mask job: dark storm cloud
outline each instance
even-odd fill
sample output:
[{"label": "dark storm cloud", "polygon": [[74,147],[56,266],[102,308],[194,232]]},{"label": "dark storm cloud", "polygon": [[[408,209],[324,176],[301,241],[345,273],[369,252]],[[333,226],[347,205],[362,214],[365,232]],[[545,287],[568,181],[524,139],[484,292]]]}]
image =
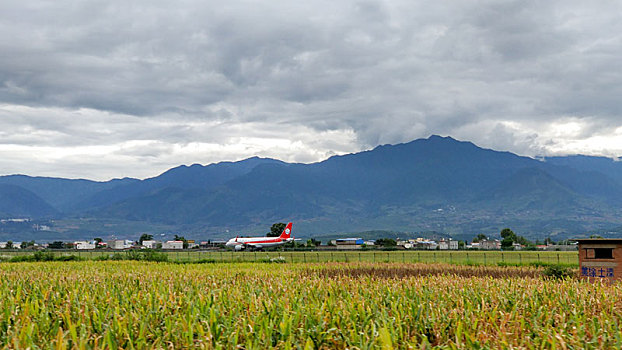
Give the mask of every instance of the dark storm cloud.
[{"label": "dark storm cloud", "polygon": [[[201,163],[259,155],[294,161],[315,161],[335,153],[352,152],[380,144],[401,142],[435,133],[471,140],[481,145],[531,155],[585,151],[610,155],[622,151],[621,111],[622,73],[618,68],[622,50],[622,5],[612,2],[552,1],[484,1],[452,2],[382,1],[313,2],[189,1],[4,1],[0,5],[0,155],[46,153],[49,160],[31,171],[52,174],[64,165],[58,175],[93,176],[152,175],[180,162]],[[23,172],[18,156],[5,156],[5,171]],[[90,173],[103,159],[109,172]],[[143,173],[132,173],[129,169],[140,162]],[[85,173],[72,172],[72,164],[87,169]]]}]

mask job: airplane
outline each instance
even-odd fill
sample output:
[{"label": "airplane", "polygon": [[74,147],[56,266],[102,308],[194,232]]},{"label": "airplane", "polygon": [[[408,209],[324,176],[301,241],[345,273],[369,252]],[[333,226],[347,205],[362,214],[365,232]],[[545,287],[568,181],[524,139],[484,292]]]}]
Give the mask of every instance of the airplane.
[{"label": "airplane", "polygon": [[227,247],[231,247],[235,250],[238,251],[242,250],[246,248],[253,249],[261,249],[269,247],[273,247],[281,245],[285,243],[294,241],[295,239],[291,236],[292,224],[293,223],[289,222],[279,237],[253,237],[243,238],[239,237],[231,238],[226,244]]}]

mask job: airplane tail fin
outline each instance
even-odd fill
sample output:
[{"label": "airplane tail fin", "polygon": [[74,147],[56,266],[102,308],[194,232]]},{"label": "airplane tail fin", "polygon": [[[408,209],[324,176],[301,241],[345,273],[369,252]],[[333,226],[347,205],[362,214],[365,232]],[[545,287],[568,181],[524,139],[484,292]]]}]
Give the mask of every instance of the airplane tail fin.
[{"label": "airplane tail fin", "polygon": [[289,222],[286,227],[283,231],[279,237],[279,238],[286,239],[290,238],[291,236],[292,224],[293,223]]}]

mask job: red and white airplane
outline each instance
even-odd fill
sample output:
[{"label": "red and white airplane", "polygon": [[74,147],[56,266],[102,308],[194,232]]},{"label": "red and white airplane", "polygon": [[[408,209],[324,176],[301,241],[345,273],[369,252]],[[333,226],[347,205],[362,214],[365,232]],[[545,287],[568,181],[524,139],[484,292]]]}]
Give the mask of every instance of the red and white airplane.
[{"label": "red and white airplane", "polygon": [[279,237],[254,237],[242,238],[238,237],[230,239],[226,244],[227,247],[233,247],[237,251],[247,248],[258,249],[277,246],[289,242],[296,240],[291,236],[292,224],[290,221]]}]

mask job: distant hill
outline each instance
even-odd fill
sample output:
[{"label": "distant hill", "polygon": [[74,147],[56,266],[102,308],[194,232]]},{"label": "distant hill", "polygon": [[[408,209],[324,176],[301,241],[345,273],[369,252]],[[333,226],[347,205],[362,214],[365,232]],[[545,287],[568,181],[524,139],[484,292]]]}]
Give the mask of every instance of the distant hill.
[{"label": "distant hill", "polygon": [[0,216],[4,218],[21,218],[54,216],[58,212],[49,204],[35,194],[19,186],[0,184]]},{"label": "distant hill", "polygon": [[172,188],[189,190],[194,189],[204,190],[220,186],[231,180],[248,173],[257,166],[263,164],[284,164],[281,161],[267,158],[254,157],[237,162],[222,162],[205,166],[197,164],[190,166],[183,165],[169,170],[156,177],[124,184],[101,190],[86,197],[77,202],[73,209],[80,211],[103,207],[129,199],[144,196],[151,198],[156,192],[166,188]]},{"label": "distant hill", "polygon": [[6,176],[0,176],[0,184],[12,185],[18,186],[36,194],[54,207],[56,211],[71,211],[77,203],[101,191],[133,183],[139,182],[139,180],[127,178],[121,179],[115,179],[104,182],[99,182],[81,179],[70,179],[43,177],[34,177],[22,175],[10,175]]},{"label": "distant hill", "polygon": [[525,168],[519,170],[493,187],[489,190],[483,192],[477,203],[485,207],[492,204],[504,210],[535,211],[550,211],[559,212],[562,216],[564,212],[571,211],[581,205],[588,205],[587,200],[569,188],[559,180],[555,178],[540,168]]},{"label": "distant hill", "polygon": [[544,158],[546,163],[565,167],[572,168],[579,171],[586,172],[600,173],[622,184],[622,162],[616,159],[601,157],[578,155],[572,155],[574,156],[558,157],[548,157]]},{"label": "distant hill", "polygon": [[482,231],[493,234],[508,225],[528,231],[528,235],[568,234],[592,228],[601,228],[619,220],[615,217],[619,207],[614,203],[622,188],[618,182],[604,174],[579,167],[571,167],[555,162],[546,162],[505,152],[482,149],[469,142],[463,142],[445,137],[433,136],[405,144],[380,146],[370,151],[333,157],[319,163],[307,164],[272,163],[258,165],[248,172],[211,189],[183,193],[182,189],[153,193],[145,197],[137,197],[104,208],[98,213],[105,216],[130,218],[140,212],[139,220],[181,225],[191,222],[201,222],[213,227],[251,227],[267,222],[298,220],[306,223],[302,227],[322,227],[325,234],[385,229],[400,231],[443,231],[459,235],[468,235]]},{"label": "distant hill", "polygon": [[170,227],[203,238],[225,238],[236,232],[263,234],[273,222],[295,221],[295,233],[303,236],[322,235],[327,237],[352,232],[383,230],[399,232],[434,232],[468,238],[479,233],[495,235],[504,227],[511,227],[520,234],[536,238],[570,236],[590,231],[600,231],[622,226],[622,169],[619,162],[597,157],[575,156],[537,159],[481,148],[470,142],[459,141],[449,137],[433,136],[403,144],[379,146],[369,151],[332,157],[324,161],[310,164],[291,164],[272,159],[252,158],[241,161],[176,167],[156,177],[144,180],[126,179],[100,183],[91,181],[24,177],[0,177],[0,182],[22,187],[48,202],[60,220],[72,220],[73,226],[89,221],[88,232],[97,232],[94,222],[128,223],[120,226],[148,230],[154,227]]}]

